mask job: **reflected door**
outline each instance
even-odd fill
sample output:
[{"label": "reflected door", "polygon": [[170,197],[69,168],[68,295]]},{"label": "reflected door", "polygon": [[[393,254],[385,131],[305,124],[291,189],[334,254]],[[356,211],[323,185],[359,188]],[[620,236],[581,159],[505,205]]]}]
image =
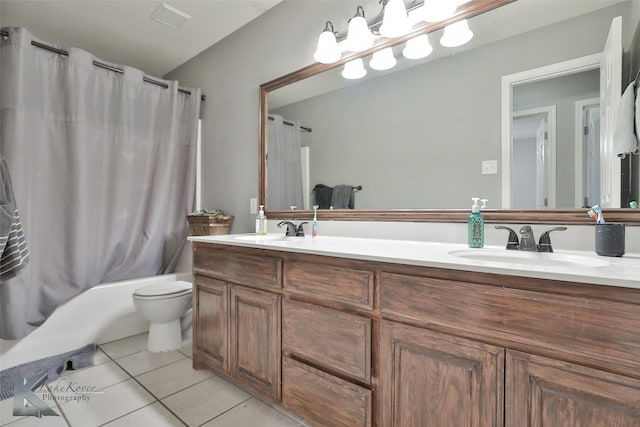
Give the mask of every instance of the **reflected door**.
[{"label": "reflected door", "polygon": [[621,161],[613,151],[613,138],[615,133],[618,110],[621,96],[622,44],[622,17],[615,17],[612,22],[604,50],[601,57],[600,72],[601,141],[600,150],[600,202],[603,207],[621,207]]},{"label": "reflected door", "polygon": [[551,136],[550,128],[555,122],[555,106],[548,106],[540,108],[517,112],[513,115],[513,170],[512,174],[513,208],[525,209],[555,207],[555,180],[556,174],[553,156],[555,148]]}]

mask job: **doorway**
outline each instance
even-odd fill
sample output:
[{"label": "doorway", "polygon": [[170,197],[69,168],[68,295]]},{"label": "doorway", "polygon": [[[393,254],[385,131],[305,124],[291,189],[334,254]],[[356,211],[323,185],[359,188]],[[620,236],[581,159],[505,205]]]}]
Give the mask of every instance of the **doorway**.
[{"label": "doorway", "polygon": [[513,166],[512,178],[513,200],[513,208],[525,209],[542,208],[553,208],[557,205],[555,193],[556,183],[555,149],[556,143],[556,105],[550,105],[544,107],[514,112],[513,117],[513,139],[512,144]]}]

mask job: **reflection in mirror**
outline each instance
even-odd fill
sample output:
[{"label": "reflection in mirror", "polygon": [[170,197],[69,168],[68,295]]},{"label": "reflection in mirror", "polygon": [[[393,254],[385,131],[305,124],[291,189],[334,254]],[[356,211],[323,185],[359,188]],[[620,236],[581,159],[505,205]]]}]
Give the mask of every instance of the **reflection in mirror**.
[{"label": "reflection in mirror", "polygon": [[[591,204],[598,196],[598,151],[600,140],[592,135],[590,142],[576,143],[581,127],[575,117],[590,121],[593,132],[598,131],[597,112],[593,99],[598,97],[598,69],[591,69],[575,75],[558,77],[557,81],[540,82],[514,87],[512,115],[538,121],[529,125],[505,123],[519,139],[522,127],[535,128],[527,139],[537,140],[541,155],[528,157],[529,179],[519,175],[519,187],[513,182],[512,201],[504,196],[501,106],[501,77],[602,52],[612,20],[616,16],[628,16],[632,1],[552,1],[519,0],[468,20],[475,38],[467,45],[452,49],[440,46],[441,30],[428,34],[435,51],[425,59],[409,61],[401,55],[404,43],[393,48],[398,65],[389,71],[376,71],[369,68],[370,57],[364,59],[368,77],[353,82],[340,77],[340,66],[268,93],[268,112],[313,129],[299,134],[303,157],[309,161],[300,174],[309,178],[301,187],[303,202],[271,201],[278,172],[271,170],[272,138],[268,138],[267,191],[267,209],[272,210],[288,209],[292,204],[308,210],[318,195],[312,190],[318,186],[362,186],[362,191],[352,193],[354,209],[467,209],[473,196],[488,198],[490,207],[550,208],[571,208]],[[627,20],[622,25],[630,26],[632,34],[638,23]],[[524,172],[514,157],[511,169]],[[543,83],[566,89],[561,95],[557,89],[543,87]],[[526,155],[514,146],[513,153],[518,159]],[[545,112],[546,119],[534,115],[539,110]],[[543,142],[552,133],[556,140]],[[552,109],[556,113],[555,121],[550,118]],[[582,143],[582,151],[575,148]]]},{"label": "reflection in mirror", "polygon": [[[512,202],[510,207],[523,209],[544,208],[566,208],[590,206],[599,202],[600,187],[599,152],[600,144],[599,113],[599,68],[513,86],[512,127]],[[577,168],[588,173],[578,173]]]}]

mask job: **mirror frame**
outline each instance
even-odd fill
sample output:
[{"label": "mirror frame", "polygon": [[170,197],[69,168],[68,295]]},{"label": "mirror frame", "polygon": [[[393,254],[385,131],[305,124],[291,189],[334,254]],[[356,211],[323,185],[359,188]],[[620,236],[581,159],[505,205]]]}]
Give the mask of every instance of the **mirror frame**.
[{"label": "mirror frame", "polygon": [[[516,1],[517,0],[473,0],[459,7],[455,15],[448,20],[435,23],[423,23],[417,26],[407,35],[392,39],[381,38],[368,50],[356,53],[347,53],[338,61],[332,64],[313,64],[263,84],[259,88],[259,195],[259,204],[264,205],[269,219],[282,219],[307,220],[313,215],[311,210],[279,211],[269,210],[267,200],[268,183],[266,173],[268,98],[269,92],[339,66],[354,59],[364,57],[380,49],[402,43],[418,35],[435,31],[455,21],[472,17]],[[426,222],[441,222],[466,223],[470,211],[466,209],[363,209],[361,210],[318,210],[318,220],[367,221]],[[487,223],[516,223],[588,225],[594,222],[588,216],[584,208],[574,209],[537,209],[531,210],[509,209],[489,209],[483,212]],[[605,216],[609,222],[623,222],[631,226],[640,226],[640,209],[620,208],[603,209]]]}]

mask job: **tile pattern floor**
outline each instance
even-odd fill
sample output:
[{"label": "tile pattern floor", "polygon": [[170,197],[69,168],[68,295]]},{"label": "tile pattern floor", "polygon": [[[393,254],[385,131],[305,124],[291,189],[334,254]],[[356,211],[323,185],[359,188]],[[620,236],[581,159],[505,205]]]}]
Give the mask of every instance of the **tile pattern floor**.
[{"label": "tile pattern floor", "polygon": [[193,370],[190,345],[173,352],[153,353],[146,351],[147,333],[104,344],[99,346],[94,359],[94,366],[75,371],[69,371],[36,394],[59,415],[39,418],[32,416],[21,417],[13,416],[13,399],[0,400],[0,425],[14,427],[91,427],[105,426],[114,427],[131,426],[168,427],[177,426],[232,427],[298,427],[307,425],[296,420],[247,393],[209,370]]}]

